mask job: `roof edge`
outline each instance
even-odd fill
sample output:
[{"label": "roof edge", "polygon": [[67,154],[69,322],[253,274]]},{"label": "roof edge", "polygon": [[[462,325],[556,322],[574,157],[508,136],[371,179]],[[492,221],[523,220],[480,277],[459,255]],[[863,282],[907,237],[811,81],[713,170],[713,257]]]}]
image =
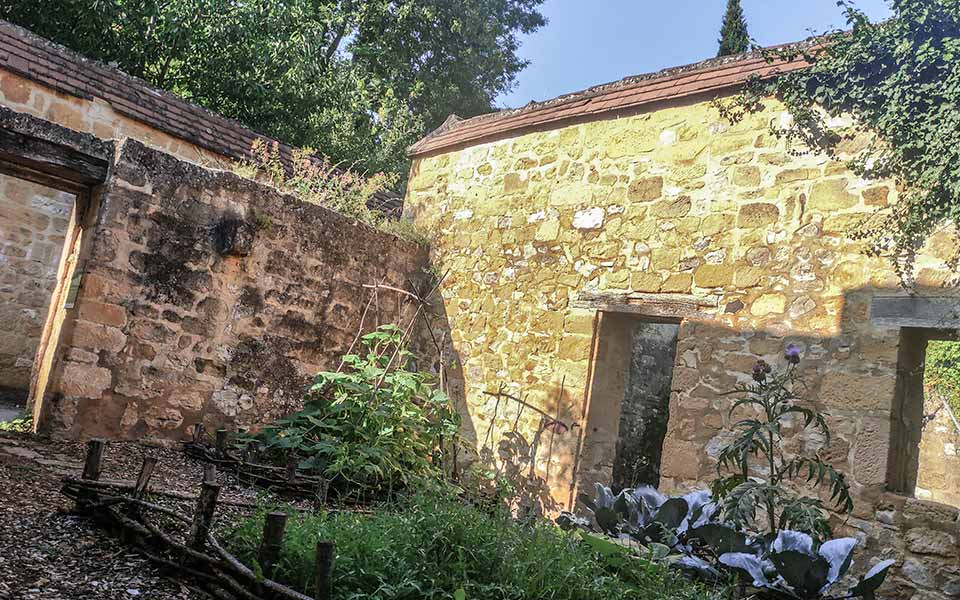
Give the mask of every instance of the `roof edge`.
[{"label": "roof edge", "polygon": [[519,108],[502,110],[443,124],[406,149],[411,159],[452,149],[473,146],[495,138],[502,138],[519,131],[534,128],[554,128],[573,120],[597,120],[614,113],[633,110],[662,101],[682,98],[739,87],[755,75],[766,77],[808,66],[803,60],[768,62],[763,53],[773,50],[812,47],[823,41],[824,36],[815,36],[802,41],[772,46],[735,55],[714,58],[608,82],[539,102],[531,102]]}]

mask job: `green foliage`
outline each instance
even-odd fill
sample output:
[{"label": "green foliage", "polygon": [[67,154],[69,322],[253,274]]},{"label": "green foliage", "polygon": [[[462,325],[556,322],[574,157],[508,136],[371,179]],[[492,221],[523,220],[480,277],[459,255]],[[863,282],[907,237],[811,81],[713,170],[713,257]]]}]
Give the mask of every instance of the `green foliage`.
[{"label": "green foliage", "polygon": [[924,375],[924,384],[943,397],[951,407],[955,415],[960,416],[960,342],[952,341],[930,341],[926,348],[926,357]]},{"label": "green foliage", "polygon": [[394,489],[421,478],[438,476],[444,443],[453,439],[459,431],[459,416],[446,396],[433,386],[432,377],[404,368],[413,358],[402,342],[402,333],[396,326],[388,325],[362,337],[362,354],[344,356],[344,369],[339,372],[320,372],[308,393],[304,409],[277,421],[250,438],[241,439],[241,444],[256,443],[265,452],[277,454],[280,459],[293,452],[299,459],[299,469],[323,472],[335,489]]},{"label": "green foliage", "polygon": [[402,218],[398,219],[388,217],[381,212],[370,208],[377,194],[390,188],[397,180],[396,175],[379,173],[367,177],[349,169],[342,169],[310,148],[295,149],[292,154],[292,167],[288,173],[280,157],[279,143],[270,143],[258,138],[252,143],[250,160],[234,163],[233,171],[243,177],[266,180],[279,189],[297,196],[305,201],[328,208],[411,242],[424,245],[428,243],[428,237],[412,220]]},{"label": "green foliage", "polygon": [[728,0],[720,36],[718,56],[725,56],[743,53],[750,49],[751,43],[746,20],[742,8],[740,0]]},{"label": "green foliage", "polygon": [[[823,503],[819,498],[799,496],[787,482],[799,480],[813,486],[827,488],[835,509],[842,513],[852,511],[853,503],[844,476],[818,455],[807,456],[801,455],[789,456],[784,449],[784,431],[793,421],[801,420],[803,429],[812,428],[822,436],[828,446],[830,442],[830,434],[824,415],[800,403],[802,398],[793,391],[800,385],[797,367],[800,349],[791,344],[787,349],[788,367],[777,373],[762,360],[753,368],[753,383],[738,386],[734,393],[742,395],[731,406],[730,415],[739,410],[748,411],[748,416],[739,420],[733,425],[735,436],[719,452],[717,470],[721,476],[713,486],[714,495],[722,500],[722,515],[732,526],[775,536],[778,530],[785,529],[805,532],[819,539],[827,538],[830,533]],[[765,522],[757,518],[760,509],[766,516]]]},{"label": "green foliage", "polygon": [[403,178],[407,175],[406,147],[437,126],[452,112],[466,117],[490,111],[497,95],[514,87],[516,74],[528,64],[517,56],[520,35],[535,31],[546,22],[537,9],[543,0],[248,0],[11,0],[0,4],[0,16],[93,58],[116,63],[123,70],[263,132],[293,144],[322,148],[334,161],[354,165],[363,172],[389,171]]},{"label": "green foliage", "polygon": [[23,415],[7,421],[0,421],[0,431],[23,433],[30,433],[32,430],[32,417],[27,415]]},{"label": "green foliage", "polygon": [[[610,598],[689,599],[720,598],[719,594],[691,583],[662,566],[613,547],[599,538],[590,542],[545,523],[520,525],[505,514],[483,511],[450,498],[419,496],[391,511],[384,510],[368,516],[350,513],[324,513],[307,516],[293,516],[287,525],[277,578],[307,593],[312,592],[315,544],[318,539],[332,539],[337,544],[333,586],[335,600],[374,599],[417,599],[520,600],[533,599],[606,600]],[[260,515],[241,522],[235,531],[228,535],[238,556],[248,564],[255,561],[264,516]]]},{"label": "green foliage", "polygon": [[960,224],[960,92],[960,0],[893,0],[893,18],[876,24],[849,2],[840,0],[849,30],[830,32],[812,44],[767,53],[768,60],[806,60],[812,65],[766,81],[754,80],[739,98],[725,105],[723,113],[735,119],[760,107],[759,99],[770,94],[783,101],[794,117],[794,124],[785,129],[774,128],[774,132],[797,146],[835,157],[858,132],[852,128],[836,129],[829,125],[832,118],[852,115],[858,129],[870,132],[862,150],[853,145],[856,155],[848,164],[855,174],[868,179],[893,178],[904,188],[895,207],[881,208],[852,231],[853,238],[867,240],[873,255],[889,255],[904,282],[911,281],[915,252],[929,235],[946,223]]}]

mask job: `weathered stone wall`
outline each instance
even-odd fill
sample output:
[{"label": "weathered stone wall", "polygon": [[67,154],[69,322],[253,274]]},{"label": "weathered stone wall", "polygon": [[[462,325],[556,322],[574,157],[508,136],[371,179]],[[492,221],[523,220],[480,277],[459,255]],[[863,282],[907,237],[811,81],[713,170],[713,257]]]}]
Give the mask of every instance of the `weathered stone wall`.
[{"label": "weathered stone wall", "polygon": [[68,219],[74,203],[74,195],[4,175],[0,175],[0,328],[4,332],[0,337],[0,400],[6,398],[19,404],[25,402],[29,389],[31,371],[56,278],[59,261],[68,224]]},{"label": "weathered stone wall", "polygon": [[960,433],[955,422],[941,404],[940,396],[929,391],[924,398],[924,415],[937,415],[924,426],[919,451],[919,464],[916,493],[917,497],[945,503],[960,507],[960,451]]},{"label": "weathered stone wall", "polygon": [[[715,477],[715,458],[730,425],[728,391],[745,380],[758,356],[781,365],[784,344],[797,341],[804,349],[803,369],[812,400],[829,413],[834,443],[827,449],[822,437],[808,433],[792,435],[787,449],[817,450],[848,475],[857,506],[853,520],[866,529],[884,492],[900,331],[871,324],[869,302],[878,293],[898,293],[899,281],[886,258],[868,256],[846,235],[851,225],[896,201],[898,192],[892,183],[859,181],[843,164],[819,155],[797,154],[768,130],[788,117],[776,103],[734,126],[725,123],[707,102],[692,102],[632,116],[582,123],[520,135],[414,161],[405,211],[436,234],[432,258],[451,273],[442,287],[454,348],[462,365],[466,400],[477,436],[511,429],[508,417],[491,424],[493,399],[483,394],[505,383],[514,394],[582,426],[558,438],[552,454],[552,490],[561,503],[572,503],[577,486],[610,479],[610,464],[593,463],[597,447],[611,448],[612,405],[595,401],[603,369],[610,363],[596,309],[577,308],[577,297],[584,292],[633,295],[638,313],[647,299],[680,300],[703,308],[681,324],[661,473],[661,488],[674,491],[704,485]],[[946,265],[955,238],[945,233],[934,236],[917,257],[918,284],[929,292],[954,279]],[[845,141],[843,157],[863,147],[864,139]],[[956,552],[956,522],[944,542]],[[529,437],[537,423],[532,418],[519,423]]]},{"label": "weathered stone wall", "polygon": [[[380,282],[404,288],[408,277],[417,278],[424,258],[420,248],[337,214],[224,171],[212,171],[187,163],[128,139],[121,146],[110,178],[94,200],[99,209],[95,229],[83,238],[89,248],[75,309],[66,318],[49,406],[52,427],[61,434],[118,438],[160,437],[169,439],[184,435],[193,424],[247,426],[266,422],[299,408],[304,385],[317,370],[333,368],[355,338],[370,291],[361,286]],[[385,322],[399,313],[396,296],[382,293],[379,308]]]},{"label": "weathered stone wall", "polygon": [[162,150],[179,158],[207,166],[224,168],[229,165],[230,159],[150,127],[116,112],[110,104],[98,98],[85,99],[60,92],[14,73],[0,69],[0,104],[18,112],[28,114],[82,133],[89,133],[102,140],[118,140],[133,138],[149,146]]}]

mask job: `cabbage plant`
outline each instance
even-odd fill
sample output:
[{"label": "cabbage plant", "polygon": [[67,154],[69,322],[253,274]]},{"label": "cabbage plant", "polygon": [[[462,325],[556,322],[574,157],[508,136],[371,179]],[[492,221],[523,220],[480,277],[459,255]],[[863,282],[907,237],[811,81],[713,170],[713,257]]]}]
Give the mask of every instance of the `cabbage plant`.
[{"label": "cabbage plant", "polygon": [[[824,597],[828,590],[842,578],[852,565],[852,554],[857,542],[849,537],[829,540],[817,546],[811,536],[801,532],[781,530],[771,544],[760,552],[729,552],[719,556],[720,564],[743,573],[755,588],[780,596],[802,600],[812,600]],[[870,569],[849,592],[847,597],[873,600],[876,591],[884,581],[887,571],[895,560],[886,560],[880,562]]]},{"label": "cabbage plant", "polygon": [[596,483],[596,498],[591,498],[586,494],[581,494],[578,499],[592,514],[593,520],[584,519],[571,513],[563,513],[557,522],[566,527],[577,526],[588,529],[595,525],[597,530],[613,537],[628,538],[644,544],[657,543],[673,547],[680,543],[682,537],[688,530],[707,524],[716,512],[717,506],[711,500],[710,490],[695,491],[680,497],[667,497],[648,485],[624,489],[615,495],[609,487]]}]

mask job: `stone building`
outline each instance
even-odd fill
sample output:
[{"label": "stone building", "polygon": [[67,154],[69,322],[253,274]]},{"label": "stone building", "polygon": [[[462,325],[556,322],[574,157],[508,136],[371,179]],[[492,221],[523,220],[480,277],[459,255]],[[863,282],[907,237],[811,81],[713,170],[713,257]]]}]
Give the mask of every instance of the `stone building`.
[{"label": "stone building", "polygon": [[[757,56],[743,55],[632,78],[517,109],[464,120],[453,119],[409,150],[414,160],[404,210],[435,235],[430,259],[448,275],[441,288],[470,424],[479,446],[497,445],[497,436],[516,427],[528,439],[541,438],[546,414],[566,425],[549,429],[550,451],[540,444],[538,471],[560,507],[573,507],[578,491],[588,491],[594,482],[652,483],[672,492],[703,486],[716,477],[716,455],[729,434],[729,391],[748,379],[758,357],[782,366],[785,343],[801,344],[808,397],[828,414],[833,443],[795,428],[787,447],[818,451],[847,475],[857,506],[842,522],[868,541],[868,552],[906,557],[894,583],[906,598],[943,598],[960,593],[957,508],[915,499],[923,416],[922,364],[926,342],[955,335],[955,274],[947,268],[957,241],[948,230],[934,235],[916,255],[916,296],[905,292],[887,257],[872,257],[846,234],[860,220],[897,202],[898,190],[892,182],[858,180],[841,161],[798,151],[770,131],[790,118],[775,100],[765,100],[763,110],[734,125],[723,120],[710,101],[731,94],[751,75],[766,76],[796,65],[769,65]],[[863,136],[844,143],[841,159],[863,149]],[[945,469],[957,473],[956,457],[942,455],[938,455]],[[504,390],[540,411],[502,400]]]},{"label": "stone building", "polygon": [[[360,317],[372,291],[362,286],[379,283],[402,287],[422,272],[423,252],[417,246],[223,170],[247,155],[258,133],[103,64],[91,61],[8,23],[0,22],[0,325],[0,399],[29,400],[35,423],[64,436],[179,439],[196,423],[250,425],[269,421],[298,407],[304,385],[319,369],[334,368],[360,329],[373,326]],[[393,315],[406,310],[395,294],[384,294],[377,306]],[[375,208],[396,211],[400,198],[381,194]],[[280,144],[281,153],[288,157],[291,149]]]}]

